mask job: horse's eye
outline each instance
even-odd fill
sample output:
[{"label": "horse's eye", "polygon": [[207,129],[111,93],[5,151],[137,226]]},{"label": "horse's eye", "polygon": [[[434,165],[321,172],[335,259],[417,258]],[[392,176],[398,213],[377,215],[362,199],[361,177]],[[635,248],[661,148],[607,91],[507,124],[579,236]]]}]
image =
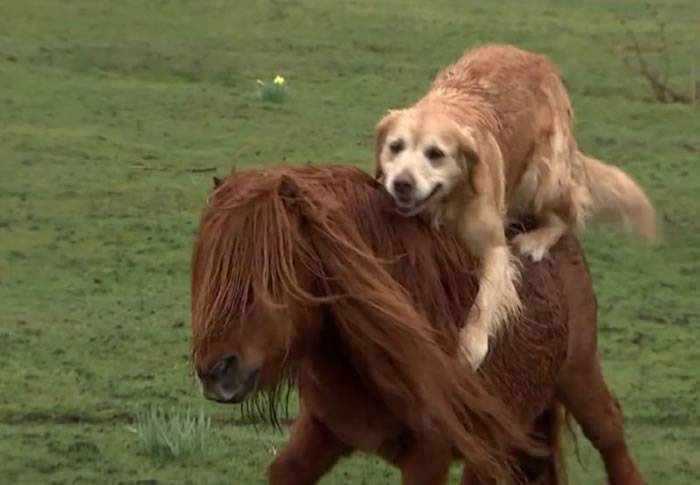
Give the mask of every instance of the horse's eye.
[{"label": "horse's eye", "polygon": [[427,148],[425,152],[425,156],[431,161],[436,161],[444,157],[445,153],[439,148],[435,146],[431,146]]},{"label": "horse's eye", "polygon": [[389,148],[390,150],[393,154],[397,154],[402,151],[405,147],[404,141],[402,139],[398,139],[393,141],[389,144]]}]

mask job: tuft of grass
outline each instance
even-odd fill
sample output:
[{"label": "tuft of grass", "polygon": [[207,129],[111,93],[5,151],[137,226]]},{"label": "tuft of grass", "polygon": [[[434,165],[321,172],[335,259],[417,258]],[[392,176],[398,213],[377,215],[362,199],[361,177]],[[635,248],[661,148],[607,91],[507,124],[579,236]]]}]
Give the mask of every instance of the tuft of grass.
[{"label": "tuft of grass", "polygon": [[277,76],[274,81],[268,83],[260,80],[257,81],[258,89],[258,98],[263,101],[268,102],[278,103],[280,104],[284,102],[287,96],[287,86],[284,80],[281,76]]},{"label": "tuft of grass", "polygon": [[153,407],[137,413],[134,426],[129,429],[136,434],[143,451],[154,460],[163,461],[200,457],[206,454],[208,438],[211,427],[211,419],[206,417],[203,411],[195,412],[189,409],[182,411],[174,409],[168,411]]}]

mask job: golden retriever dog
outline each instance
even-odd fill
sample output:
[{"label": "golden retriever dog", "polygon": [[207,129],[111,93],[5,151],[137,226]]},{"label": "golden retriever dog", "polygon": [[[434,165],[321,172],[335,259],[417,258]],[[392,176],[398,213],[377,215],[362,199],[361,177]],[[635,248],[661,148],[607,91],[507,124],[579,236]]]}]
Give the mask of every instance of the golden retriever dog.
[{"label": "golden retriever dog", "polygon": [[639,186],[622,171],[583,154],[578,148],[572,132],[573,113],[569,97],[556,68],[547,58],[506,45],[486,45],[467,52],[461,59],[438,74],[425,96],[409,108],[389,111],[376,127],[375,161],[378,177],[393,197],[398,211],[406,216],[421,215],[455,232],[467,249],[480,259],[480,286],[475,303],[460,337],[463,355],[476,369],[488,353],[489,339],[512,317],[520,311],[520,302],[516,288],[519,272],[505,237],[506,220],[526,215],[535,217],[539,224],[535,230],[517,236],[512,243],[522,252],[539,262],[564,233],[570,230],[579,232],[589,218],[596,216],[614,221],[649,238],[655,235],[656,218],[653,207]]}]

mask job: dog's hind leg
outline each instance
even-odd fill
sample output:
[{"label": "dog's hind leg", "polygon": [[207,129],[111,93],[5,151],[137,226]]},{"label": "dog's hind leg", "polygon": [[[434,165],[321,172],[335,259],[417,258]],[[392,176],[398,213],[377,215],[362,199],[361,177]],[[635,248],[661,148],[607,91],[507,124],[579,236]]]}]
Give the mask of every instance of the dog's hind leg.
[{"label": "dog's hind leg", "polygon": [[350,453],[352,449],[340,441],[321,423],[314,418],[302,408],[299,415],[296,419],[292,428],[290,439],[268,468],[268,484],[273,485],[312,485],[317,483],[323,475],[329,471],[342,456]]},{"label": "dog's hind leg", "polygon": [[580,177],[583,170],[570,129],[568,116],[564,113],[559,113],[554,120],[554,126],[548,136],[539,140],[535,146],[529,166],[520,179],[509,206],[519,212],[534,215],[538,222],[538,228],[516,236],[513,241],[522,254],[529,256],[535,262],[542,260],[563,235],[571,229],[579,230],[583,227],[585,212],[588,202],[588,191],[575,179]]},{"label": "dog's hind leg", "polygon": [[514,243],[522,254],[529,256],[533,261],[537,262],[542,260],[549,250],[568,230],[568,224],[562,220],[559,216],[552,212],[547,214],[543,217],[540,216],[541,226],[531,231],[517,235],[513,240]]}]

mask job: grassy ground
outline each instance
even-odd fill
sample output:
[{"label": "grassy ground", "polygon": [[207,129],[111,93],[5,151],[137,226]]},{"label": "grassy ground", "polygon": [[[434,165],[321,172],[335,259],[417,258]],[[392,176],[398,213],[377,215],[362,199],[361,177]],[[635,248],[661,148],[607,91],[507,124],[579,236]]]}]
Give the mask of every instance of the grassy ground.
[{"label": "grassy ground", "polygon": [[[189,373],[188,262],[195,227],[213,173],[190,170],[213,168],[224,174],[234,160],[241,167],[274,163],[333,162],[369,166],[373,125],[386,108],[415,101],[437,70],[476,42],[507,41],[546,53],[561,65],[577,111],[577,133],[584,150],[623,166],[647,187],[665,222],[666,241],[657,249],[605,234],[590,235],[585,242],[601,306],[601,345],[606,373],[625,410],[631,448],[651,483],[684,484],[700,481],[700,351],[699,347],[700,203],[700,110],[652,102],[645,82],[629,72],[610,50],[625,41],[617,20],[624,15],[635,29],[646,33],[654,27],[636,0],[576,2],[535,0],[527,2],[391,1],[209,1],[3,0],[0,11],[0,483],[262,483],[264,467],[285,436],[239,423],[236,410],[207,403],[198,396]],[[149,405],[195,406],[214,419],[209,456],[190,462],[154,463],[142,454],[128,426],[137,411]],[[695,0],[666,0],[660,8],[668,26],[674,83],[687,86],[700,12]],[[323,483],[395,483],[395,472],[364,456],[341,464]],[[256,79],[270,81],[278,72],[286,76],[290,96],[284,104],[266,104],[255,99]],[[601,469],[596,455],[584,444],[581,453],[584,466],[571,464],[572,483],[601,483]]]}]

